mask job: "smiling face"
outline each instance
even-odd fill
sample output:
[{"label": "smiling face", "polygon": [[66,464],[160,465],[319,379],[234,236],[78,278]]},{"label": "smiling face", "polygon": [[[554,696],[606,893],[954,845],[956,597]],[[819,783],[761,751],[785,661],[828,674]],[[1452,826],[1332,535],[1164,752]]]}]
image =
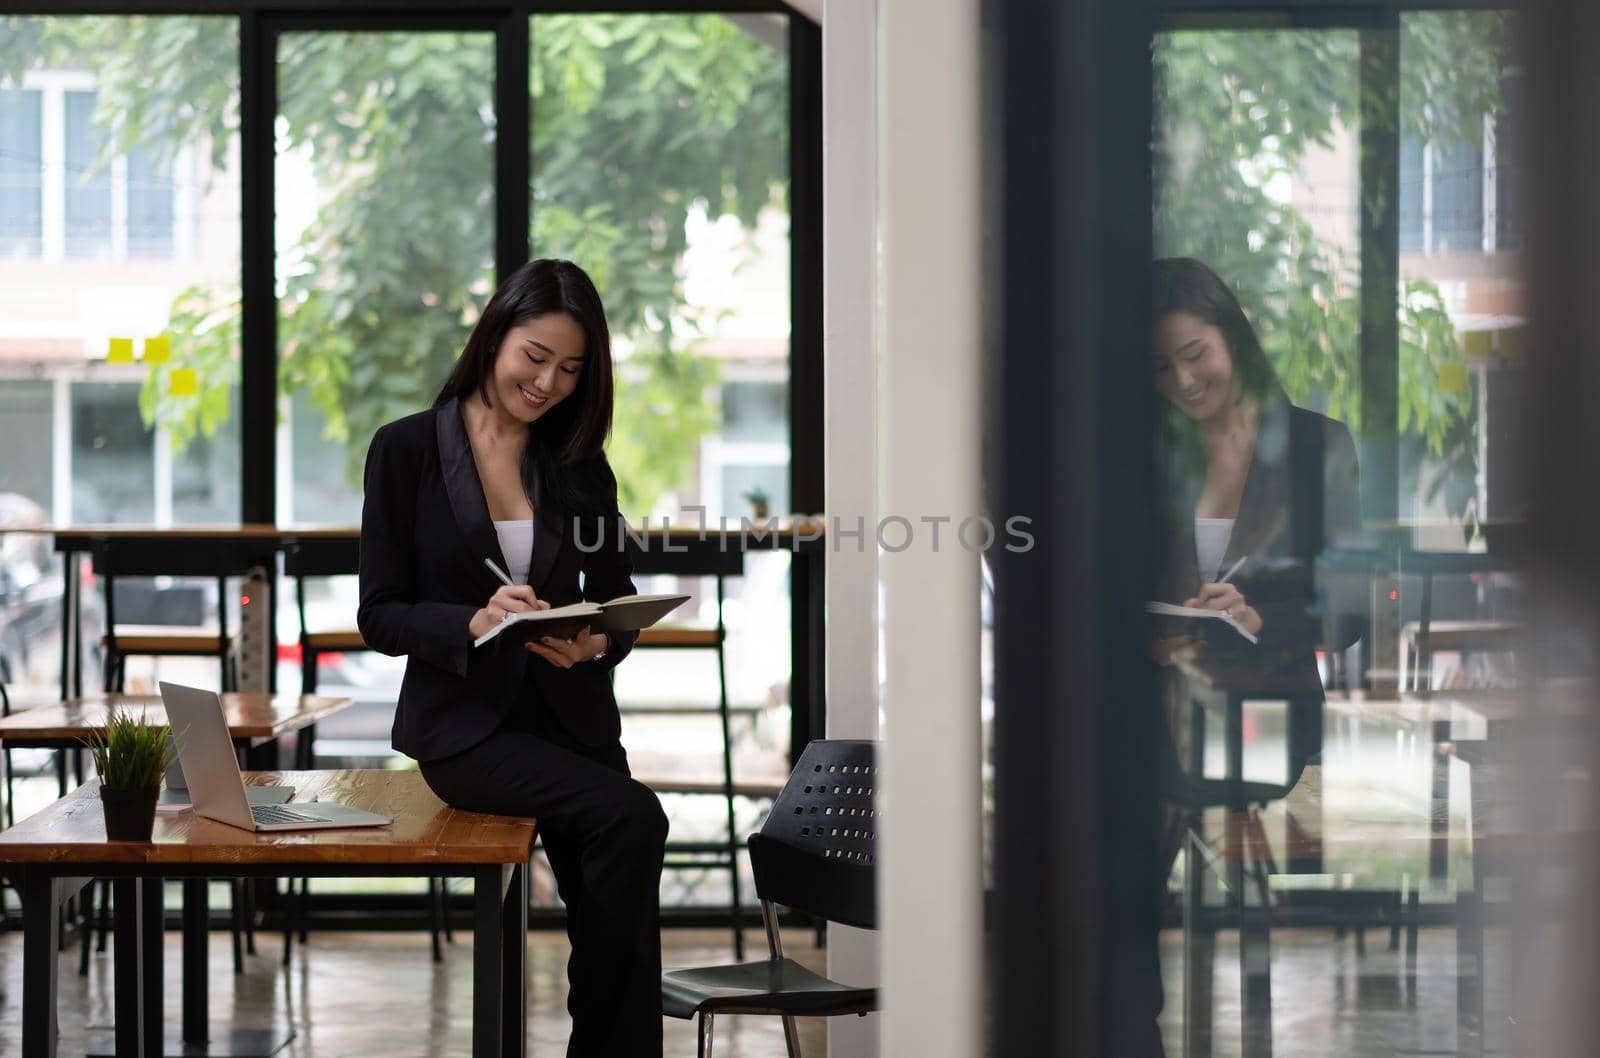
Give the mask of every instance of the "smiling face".
[{"label": "smiling face", "polygon": [[585,334],[577,320],[567,313],[558,312],[529,319],[509,329],[499,347],[489,383],[492,403],[500,410],[525,423],[532,423],[577,389],[583,368],[586,346]]},{"label": "smiling face", "polygon": [[1158,391],[1190,418],[1201,423],[1211,420],[1228,408],[1235,396],[1234,364],[1228,344],[1217,327],[1187,313],[1167,313],[1157,319],[1154,337],[1153,368]]}]

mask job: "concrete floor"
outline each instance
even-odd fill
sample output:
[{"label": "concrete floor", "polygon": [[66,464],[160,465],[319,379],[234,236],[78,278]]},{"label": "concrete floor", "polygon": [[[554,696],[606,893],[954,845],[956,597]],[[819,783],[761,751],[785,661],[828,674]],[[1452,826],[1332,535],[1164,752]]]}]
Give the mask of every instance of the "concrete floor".
[{"label": "concrete floor", "polygon": [[[431,963],[425,932],[317,932],[306,949],[296,944],[292,968],[281,969],[279,935],[258,933],[258,955],[247,958],[245,975],[232,975],[229,934],[215,931],[211,939],[211,1001],[214,1024],[251,1028],[290,1025],[297,1034],[279,1058],[419,1058],[470,1053],[472,945],[459,934],[440,965]],[[60,1055],[84,1055],[88,1043],[109,1040],[112,1024],[111,953],[94,955],[87,978],[78,976],[76,937],[61,954],[59,985]],[[529,933],[529,1056],[555,1058],[564,1055],[569,1024],[564,1005],[567,941],[563,932],[542,930]],[[724,1016],[716,1021],[715,1054],[720,1058],[753,1058],[784,1055],[781,1025],[777,1018]],[[13,1053],[20,1038],[21,934],[0,933],[0,1055]],[[663,959],[667,968],[733,962],[727,931],[674,930],[663,933]],[[169,930],[165,940],[165,1010],[169,1032],[177,1027],[180,1008],[180,934]],[[826,953],[815,947],[812,933],[785,933],[785,953],[818,971],[824,969]],[[666,1055],[694,1055],[696,1046],[692,1022],[665,1019]],[[826,1024],[818,1018],[799,1021],[804,1052],[810,1058],[826,1056]],[[746,945],[765,947],[756,931],[749,931]]]}]

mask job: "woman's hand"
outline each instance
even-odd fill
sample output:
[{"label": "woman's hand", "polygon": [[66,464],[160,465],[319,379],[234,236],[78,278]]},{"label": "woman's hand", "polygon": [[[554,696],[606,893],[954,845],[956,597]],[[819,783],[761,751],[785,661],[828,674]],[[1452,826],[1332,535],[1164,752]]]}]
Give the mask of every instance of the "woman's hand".
[{"label": "woman's hand", "polygon": [[605,633],[591,633],[586,626],[573,638],[569,639],[547,636],[526,642],[526,648],[559,668],[568,669],[579,663],[591,660],[603,654],[609,648],[609,639]]},{"label": "woman's hand", "polygon": [[1220,610],[1228,613],[1246,630],[1253,635],[1260,635],[1262,620],[1258,612],[1249,605],[1236,586],[1224,582],[1203,584],[1197,596],[1186,601],[1184,605],[1188,607]]},{"label": "woman's hand", "polygon": [[485,605],[475,613],[469,622],[469,633],[475,639],[492,630],[506,618],[516,613],[550,608],[550,604],[537,598],[530,585],[508,585],[499,588]]}]

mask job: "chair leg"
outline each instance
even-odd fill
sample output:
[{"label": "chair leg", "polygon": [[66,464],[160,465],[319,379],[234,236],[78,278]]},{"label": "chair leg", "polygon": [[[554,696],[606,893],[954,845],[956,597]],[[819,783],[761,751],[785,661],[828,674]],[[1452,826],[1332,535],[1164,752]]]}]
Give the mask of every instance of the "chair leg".
[{"label": "chair leg", "polygon": [[299,940],[303,946],[309,942],[309,878],[301,878],[301,893],[298,905],[298,926]]},{"label": "chair leg", "polygon": [[296,926],[295,879],[290,878],[286,888],[284,907],[283,947],[281,962],[282,966],[287,968],[291,965],[294,936]]},{"label": "chair leg", "polygon": [[444,916],[441,879],[437,876],[429,876],[427,881],[432,959],[433,963],[442,963],[441,934]]},{"label": "chair leg", "polygon": [[786,1047],[788,1058],[802,1058],[801,1048],[795,1018],[789,1015],[782,1016]]},{"label": "chair leg", "polygon": [[111,924],[112,910],[111,887],[110,879],[101,879],[100,884],[100,905],[97,918],[97,930],[96,949],[97,953],[105,953]]},{"label": "chair leg", "polygon": [[243,922],[246,951],[249,955],[257,955],[254,930],[256,893],[251,879],[242,879],[238,882],[243,899]]},{"label": "chair leg", "polygon": [[11,750],[7,748],[3,751],[5,774],[5,818],[7,827],[15,826],[14,805],[13,770]]},{"label": "chair leg", "polygon": [[722,626],[723,581],[718,577],[718,636],[716,655],[719,689],[719,715],[722,739],[723,774],[728,858],[728,867],[730,874],[730,913],[735,962],[742,962],[745,956],[743,938],[739,870],[739,854],[740,843],[737,833],[733,795],[732,746],[724,646],[725,634]]},{"label": "chair leg", "polygon": [[82,900],[82,916],[79,920],[80,944],[80,955],[78,972],[80,976],[87,976],[91,946],[91,936],[93,930],[94,886],[92,882],[85,888]]},{"label": "chair leg", "polygon": [[231,899],[230,918],[234,975],[242,975],[244,971],[242,939],[242,899],[239,880],[235,879],[230,883]]},{"label": "chair leg", "polygon": [[714,1015],[708,1011],[704,1011],[699,1015],[697,1053],[698,1058],[712,1058],[712,1048]]}]

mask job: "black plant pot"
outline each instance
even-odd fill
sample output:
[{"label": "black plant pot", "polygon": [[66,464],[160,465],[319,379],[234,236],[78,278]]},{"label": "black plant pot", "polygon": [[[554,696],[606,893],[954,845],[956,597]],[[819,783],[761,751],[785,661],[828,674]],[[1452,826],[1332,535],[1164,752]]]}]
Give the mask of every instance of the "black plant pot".
[{"label": "black plant pot", "polygon": [[159,788],[139,789],[114,788],[102,786],[100,792],[104,813],[106,833],[109,840],[150,841],[152,834]]}]

